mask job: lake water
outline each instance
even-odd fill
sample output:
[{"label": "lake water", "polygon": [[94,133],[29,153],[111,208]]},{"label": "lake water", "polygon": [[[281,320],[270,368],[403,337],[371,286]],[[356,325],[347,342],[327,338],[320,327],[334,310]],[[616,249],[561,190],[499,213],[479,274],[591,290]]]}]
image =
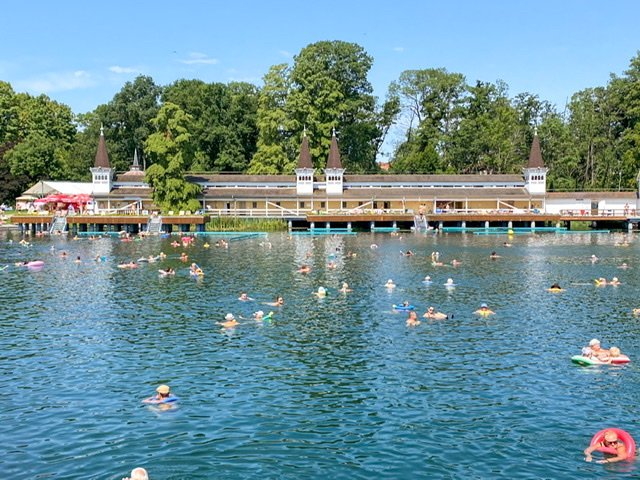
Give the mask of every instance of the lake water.
[{"label": "lake water", "polygon": [[[462,234],[420,235],[359,234],[352,236],[292,236],[277,234],[230,242],[230,248],[204,248],[205,238],[187,249],[170,247],[171,239],[154,238],[128,243],[114,239],[74,240],[59,237],[35,239],[30,247],[18,245],[18,235],[4,232],[0,238],[0,265],[10,265],[0,273],[0,387],[5,397],[0,415],[0,477],[15,479],[120,479],[136,466],[145,466],[153,479],[276,479],[533,478],[569,479],[602,477],[638,478],[635,462],[606,465],[584,463],[582,452],[595,432],[610,425],[624,428],[639,439],[638,415],[640,400],[640,321],[630,314],[639,305],[640,257],[637,239],[619,234],[544,234],[511,236],[512,248],[503,247],[507,236]],[[580,368],[569,361],[594,336],[606,346],[617,345],[636,362],[623,367]],[[390,306],[406,300],[417,306],[420,317],[430,304],[454,317],[444,321],[426,321],[413,329],[405,325],[406,313],[395,313]],[[164,411],[140,403],[161,383],[167,383],[181,400],[176,408]],[[170,258],[132,270],[119,269],[116,264],[161,252]],[[183,250],[206,271],[203,279],[194,281],[177,255]],[[218,324],[229,311],[241,318],[237,329],[223,331]],[[13,266],[14,261],[43,259],[46,265],[38,272]],[[595,287],[593,278],[619,276],[622,286]],[[431,251],[440,251],[442,262],[462,261],[459,267],[431,266]],[[272,322],[256,323],[250,313],[260,310],[275,312]],[[484,301],[497,313],[486,319],[472,313]],[[286,300],[281,309],[263,305],[279,294]],[[176,277],[159,277],[157,270],[171,266],[177,270]],[[556,280],[567,290],[557,295],[545,291]],[[330,293],[321,300],[312,294],[321,285]],[[348,281],[354,292],[338,293],[342,281]],[[308,275],[295,272],[304,262],[313,268]],[[243,290],[256,300],[242,303],[237,298]],[[390,277],[398,286],[392,292],[382,286]],[[455,290],[443,287],[446,278],[454,278]],[[430,286],[420,282],[427,274],[434,279]],[[106,256],[106,262],[93,262],[95,255]],[[494,249],[503,257],[488,259]],[[412,249],[412,258],[399,254]],[[624,261],[631,269],[617,268]]]}]

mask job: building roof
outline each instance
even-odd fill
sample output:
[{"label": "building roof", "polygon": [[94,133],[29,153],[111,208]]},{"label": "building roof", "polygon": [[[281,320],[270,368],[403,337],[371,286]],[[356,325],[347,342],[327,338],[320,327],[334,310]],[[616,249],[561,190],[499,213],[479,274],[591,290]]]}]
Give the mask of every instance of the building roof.
[{"label": "building roof", "polygon": [[[406,188],[400,189],[378,188],[370,188],[366,189],[353,189],[345,190],[340,198],[342,200],[369,200],[374,199],[379,201],[399,199],[426,200],[437,198],[441,200],[462,201],[468,199],[526,199],[533,198],[525,188],[513,188],[509,189],[495,188],[468,188],[462,189],[440,188]],[[312,198],[321,201],[327,200],[328,196],[325,190],[315,190],[312,195],[298,195],[295,188],[267,188],[263,189],[247,188],[206,188],[203,193],[207,200],[222,199],[234,199],[238,200],[249,199],[279,198],[284,199],[300,198],[305,199]],[[329,200],[337,200],[334,196]]]},{"label": "building roof", "polygon": [[95,159],[94,167],[99,168],[110,168],[110,164],[104,135],[104,130],[102,126],[101,128],[99,142],[97,151]]},{"label": "building roof", "polygon": [[300,154],[297,167],[298,169],[307,168],[313,169],[313,165],[310,152],[308,138],[305,131],[302,141],[300,149]]},{"label": "building roof", "polygon": [[542,158],[540,144],[538,134],[537,136],[537,132],[534,136],[531,147],[530,152],[527,168],[544,168],[544,163]]},{"label": "building roof", "polygon": [[343,169],[341,161],[340,153],[335,132],[335,128],[332,135],[330,147],[329,154],[326,166],[326,168],[335,169]]},{"label": "building roof", "polygon": [[93,185],[91,182],[78,182],[56,181],[40,181],[27,190],[23,192],[23,195],[28,195],[45,196],[54,193],[59,193],[71,195],[84,194],[92,195]]},{"label": "building roof", "polygon": [[548,200],[561,199],[569,199],[582,200],[586,199],[595,200],[618,199],[622,199],[635,202],[636,198],[636,191],[590,191],[588,192],[547,192],[546,197]]}]

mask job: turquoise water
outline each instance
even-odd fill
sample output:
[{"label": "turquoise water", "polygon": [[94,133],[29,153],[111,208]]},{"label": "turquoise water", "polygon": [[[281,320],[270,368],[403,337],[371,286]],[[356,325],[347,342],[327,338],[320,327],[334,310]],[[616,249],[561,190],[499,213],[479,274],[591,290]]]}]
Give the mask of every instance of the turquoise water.
[{"label": "turquoise water", "polygon": [[[200,281],[192,279],[167,238],[125,243],[114,239],[34,239],[30,248],[9,242],[5,232],[0,248],[0,285],[3,304],[0,319],[0,384],[5,402],[0,414],[0,477],[18,479],[121,479],[135,466],[146,466],[153,479],[259,479],[542,478],[565,479],[601,477],[636,478],[637,463],[587,464],[581,455],[594,432],[608,426],[622,427],[639,439],[640,321],[629,314],[638,301],[640,258],[637,240],[630,236],[631,247],[616,246],[626,238],[620,235],[516,235],[510,249],[502,246],[507,236],[478,237],[471,234],[412,235],[366,234],[321,237],[276,235],[231,242],[229,249],[203,248],[204,237],[186,251],[207,273]],[[606,346],[617,345],[636,362],[623,367],[579,368],[568,359],[595,336]],[[430,304],[455,317],[444,321],[426,321],[414,328],[405,327],[406,313],[393,313],[391,305],[408,299],[422,314]],[[177,408],[164,411],[140,404],[160,383],[167,383],[181,399]],[[118,269],[116,264],[161,252],[169,254],[168,260],[131,270]],[[225,331],[217,324],[229,311],[243,318],[239,327]],[[33,272],[12,265],[17,260],[44,259],[45,268]],[[430,252],[439,251],[443,262],[459,259],[461,266],[431,267]],[[593,277],[620,277],[621,287],[594,287]],[[250,317],[258,309],[275,311],[273,321],[259,324]],[[488,319],[472,314],[482,301],[498,313]],[[263,304],[282,294],[286,306],[277,309]],[[544,291],[555,280],[567,289],[558,295]],[[177,276],[160,278],[156,270],[173,266]],[[312,294],[321,285],[329,290],[323,300]],[[243,290],[256,300],[248,303],[236,300]],[[306,276],[295,271],[305,262],[313,268]],[[398,285],[394,292],[382,287],[389,277]],[[347,281],[354,292],[338,293],[342,281]],[[442,283],[453,277],[457,288],[447,290]],[[492,261],[487,256],[495,249],[503,257]],[[427,274],[435,279],[429,286],[420,282]],[[616,267],[624,261],[633,267],[625,271]],[[411,258],[399,255],[408,249],[417,254]],[[107,262],[93,262],[95,255],[106,256]],[[336,262],[336,269],[326,268],[328,259]],[[601,259],[594,265],[589,258],[593,253]]]}]

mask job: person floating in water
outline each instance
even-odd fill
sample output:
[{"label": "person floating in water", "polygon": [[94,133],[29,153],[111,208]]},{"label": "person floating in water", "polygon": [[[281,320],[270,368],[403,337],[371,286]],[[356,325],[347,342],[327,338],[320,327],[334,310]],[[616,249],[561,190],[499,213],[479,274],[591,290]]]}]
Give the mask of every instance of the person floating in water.
[{"label": "person floating in water", "polygon": [[224,328],[232,328],[238,325],[239,325],[239,323],[231,312],[225,315],[225,321],[223,322],[219,322],[220,325]]},{"label": "person floating in water", "polygon": [[600,448],[608,448],[613,449],[616,453],[614,457],[612,457],[596,461],[596,463],[613,463],[625,460],[627,459],[627,453],[625,444],[618,439],[617,433],[611,430],[607,430],[604,434],[602,441],[588,447],[584,451],[586,462],[591,462],[593,459],[591,453]]},{"label": "person floating in water", "polygon": [[171,393],[169,385],[163,385],[156,387],[156,394],[142,401],[145,403],[153,404],[160,403],[167,403],[170,399],[174,397]]},{"label": "person floating in water", "polygon": [[406,321],[406,325],[410,327],[417,326],[421,323],[417,316],[416,312],[414,311],[409,311],[408,313],[408,317]]},{"label": "person floating in water", "polygon": [[282,296],[277,296],[274,302],[266,303],[266,305],[275,306],[279,307],[284,305],[284,300]]},{"label": "person floating in water", "polygon": [[486,303],[482,303],[479,309],[474,312],[475,313],[479,315],[486,316],[493,314],[495,314],[495,312],[489,309],[487,304]]}]

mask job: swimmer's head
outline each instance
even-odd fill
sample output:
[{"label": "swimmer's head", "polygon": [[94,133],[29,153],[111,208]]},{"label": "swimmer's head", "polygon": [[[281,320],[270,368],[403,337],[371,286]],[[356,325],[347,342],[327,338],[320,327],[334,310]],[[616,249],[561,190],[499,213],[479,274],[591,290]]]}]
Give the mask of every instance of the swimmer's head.
[{"label": "swimmer's head", "polygon": [[156,392],[162,395],[166,395],[169,394],[170,390],[170,387],[167,385],[163,385],[165,384],[161,385],[156,388]]},{"label": "swimmer's head", "polygon": [[596,346],[600,346],[600,342],[599,340],[594,338],[589,342],[589,346],[592,347],[598,345]]},{"label": "swimmer's head", "polygon": [[612,357],[616,357],[620,356],[621,352],[619,348],[617,347],[611,347],[609,350],[611,358]]},{"label": "swimmer's head", "polygon": [[488,305],[486,303],[482,303],[480,307],[481,308],[488,308]]},{"label": "swimmer's head", "polygon": [[232,321],[236,319],[232,313],[227,313],[225,317],[225,321]]},{"label": "swimmer's head", "polygon": [[608,442],[614,442],[618,440],[618,436],[614,431],[610,430],[609,430],[604,433],[604,440],[606,440]]}]

